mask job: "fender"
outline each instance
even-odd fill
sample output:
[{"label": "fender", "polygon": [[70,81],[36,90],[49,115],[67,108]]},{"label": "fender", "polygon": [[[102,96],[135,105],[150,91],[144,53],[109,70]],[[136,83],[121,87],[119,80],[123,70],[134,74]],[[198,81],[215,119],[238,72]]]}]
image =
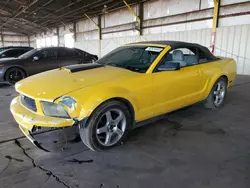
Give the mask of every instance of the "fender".
[{"label": "fender", "polygon": [[76,116],[79,121],[85,118],[90,116],[95,109],[100,105],[106,101],[115,98],[122,98],[130,102],[134,110],[135,115],[134,113],[136,119],[138,113],[139,107],[138,101],[134,95],[130,91],[120,87],[108,87],[110,88],[105,88],[105,90],[101,89],[100,92],[92,92],[92,95],[87,95],[91,97],[86,98],[80,97],[85,99],[81,100],[77,100],[77,99],[81,92],[82,94],[81,97],[86,92],[87,92],[86,89],[80,90],[70,95],[73,96],[77,101]]}]

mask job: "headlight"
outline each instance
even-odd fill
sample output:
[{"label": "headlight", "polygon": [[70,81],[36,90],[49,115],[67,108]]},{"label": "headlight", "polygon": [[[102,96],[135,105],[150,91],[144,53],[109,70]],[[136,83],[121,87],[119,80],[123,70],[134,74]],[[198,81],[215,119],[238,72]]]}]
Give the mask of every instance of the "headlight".
[{"label": "headlight", "polygon": [[68,96],[65,96],[61,98],[59,102],[64,105],[71,109],[75,109],[76,102],[73,98]]},{"label": "headlight", "polygon": [[47,116],[57,117],[62,118],[70,118],[69,114],[67,112],[63,107],[62,105],[51,102],[41,101],[41,105],[43,110],[43,113]]}]

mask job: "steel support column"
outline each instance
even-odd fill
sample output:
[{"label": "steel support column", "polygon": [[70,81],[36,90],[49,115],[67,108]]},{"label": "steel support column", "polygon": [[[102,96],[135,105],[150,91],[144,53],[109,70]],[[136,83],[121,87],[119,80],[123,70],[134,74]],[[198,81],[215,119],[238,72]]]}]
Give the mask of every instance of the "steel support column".
[{"label": "steel support column", "polygon": [[74,41],[75,43],[77,39],[76,34],[76,23],[74,21],[73,26],[74,37]]},{"label": "steel support column", "polygon": [[216,34],[216,30],[218,26],[219,16],[220,4],[220,0],[214,0],[213,20],[212,33],[212,41],[211,52],[214,53],[215,48]]},{"label": "steel support column", "polygon": [[139,28],[140,36],[142,36],[143,35],[142,30],[142,25],[144,18],[144,13],[143,2],[140,2],[139,5],[139,15],[140,21],[139,25],[140,23]]},{"label": "steel support column", "polygon": [[31,45],[30,40],[30,36],[28,34],[28,42],[29,48]]},{"label": "steel support column", "polygon": [[57,39],[58,45],[57,45],[59,48],[60,44],[59,45],[60,41],[59,30],[59,27],[57,27],[56,30]]},{"label": "steel support column", "polygon": [[102,33],[101,20],[101,14],[100,16],[99,14],[98,19],[99,32],[98,35],[99,39],[102,40]]},{"label": "steel support column", "polygon": [[84,14],[87,18],[95,24],[98,30],[98,55],[100,59],[101,55],[101,42],[102,38],[101,31],[101,19],[99,15],[98,19],[98,23],[97,23],[86,14]]},{"label": "steel support column", "polygon": [[[124,0],[123,3],[124,1],[124,3],[132,14],[136,17],[136,21],[138,24],[139,39],[140,42],[141,39],[142,31],[141,27],[142,29],[142,24],[141,19],[134,11],[130,5]],[[140,15],[143,13],[141,9],[141,6],[140,9]],[[143,7],[142,8],[143,10]]]},{"label": "steel support column", "polygon": [[2,30],[0,34],[2,46],[4,46],[4,40],[3,33]]}]

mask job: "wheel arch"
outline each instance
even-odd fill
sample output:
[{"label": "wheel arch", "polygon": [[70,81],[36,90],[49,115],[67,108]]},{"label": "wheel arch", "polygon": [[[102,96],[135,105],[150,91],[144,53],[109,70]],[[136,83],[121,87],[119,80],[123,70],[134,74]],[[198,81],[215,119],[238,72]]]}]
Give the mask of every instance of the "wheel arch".
[{"label": "wheel arch", "polygon": [[96,106],[90,114],[89,118],[94,112],[95,112],[97,108],[106,103],[110,101],[118,101],[124,104],[128,109],[134,121],[135,117],[135,111],[134,107],[131,102],[127,99],[123,97],[112,97],[110,98],[109,98],[103,101]]},{"label": "wheel arch", "polygon": [[123,103],[128,109],[131,115],[133,120],[135,120],[135,110],[131,102],[128,100],[122,97],[115,97],[111,98],[105,101],[107,102],[113,100],[115,100]]},{"label": "wheel arch", "polygon": [[211,81],[211,84],[208,85],[211,86],[207,89],[205,97],[206,96],[205,100],[207,97],[208,97],[211,91],[214,86],[214,85],[217,81],[218,80],[221,78],[222,78],[226,79],[227,83],[228,86],[228,80],[229,82],[228,77],[226,74],[223,74],[219,76],[215,76]]},{"label": "wheel arch", "polygon": [[223,75],[219,77],[216,81],[221,78],[224,78],[227,82],[227,86],[229,83],[228,82],[229,80],[227,75]]},{"label": "wheel arch", "polygon": [[101,86],[85,88],[74,92],[69,95],[74,98],[77,102],[77,105],[74,113],[76,118],[80,121],[85,118],[90,117],[97,108],[104,103],[105,103],[111,100],[116,100],[122,102],[129,110],[134,119],[137,119],[141,108],[140,104],[137,97],[130,91],[124,88],[120,87],[111,87],[99,85]]},{"label": "wheel arch", "polygon": [[214,85],[220,78],[224,78],[227,82],[227,86],[228,84],[228,80],[229,80],[227,75],[225,74],[220,75],[213,78],[215,79],[212,79],[212,83],[210,89],[211,90]]}]

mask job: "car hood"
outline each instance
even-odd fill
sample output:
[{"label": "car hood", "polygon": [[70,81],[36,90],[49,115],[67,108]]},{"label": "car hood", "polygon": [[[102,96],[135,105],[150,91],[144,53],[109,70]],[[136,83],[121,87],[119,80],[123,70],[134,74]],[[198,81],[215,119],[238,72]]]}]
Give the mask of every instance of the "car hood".
[{"label": "car hood", "polygon": [[49,101],[53,101],[59,97],[65,95],[69,94],[71,92],[90,86],[104,82],[110,81],[120,78],[118,77],[123,77],[127,76],[134,75],[134,73],[128,70],[115,67],[107,66],[97,67],[90,69],[73,71],[67,68],[63,68],[45,72],[27,78],[17,83],[16,84],[16,90],[21,93],[35,99]]}]

